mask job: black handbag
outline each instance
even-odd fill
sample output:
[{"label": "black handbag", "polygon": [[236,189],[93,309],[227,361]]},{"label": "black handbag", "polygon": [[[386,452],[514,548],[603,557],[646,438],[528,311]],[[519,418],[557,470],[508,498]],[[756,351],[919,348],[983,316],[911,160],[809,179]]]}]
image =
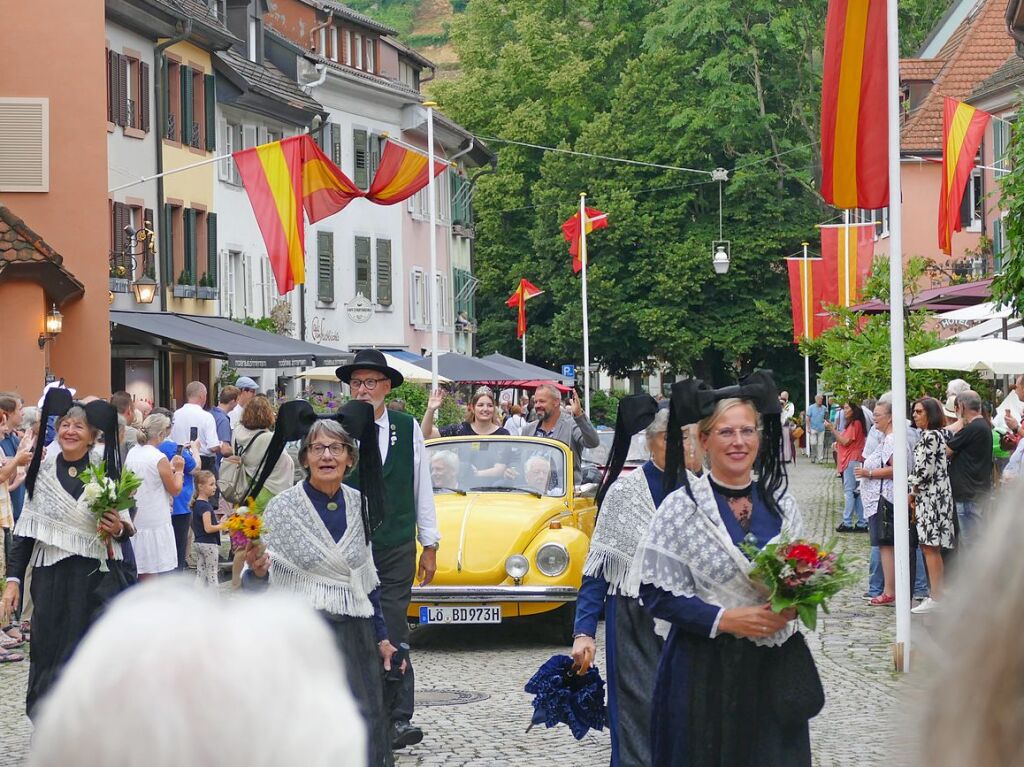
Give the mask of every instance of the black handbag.
[{"label": "black handbag", "polygon": [[880,494],[876,514],[878,519],[877,528],[877,544],[886,546],[894,545],[894,537],[895,533],[894,524],[894,505]]},{"label": "black handbag", "polygon": [[785,727],[802,725],[818,714],[825,704],[825,694],[815,662],[802,634],[796,633],[779,647],[771,648],[766,673],[768,692],[776,719]]}]

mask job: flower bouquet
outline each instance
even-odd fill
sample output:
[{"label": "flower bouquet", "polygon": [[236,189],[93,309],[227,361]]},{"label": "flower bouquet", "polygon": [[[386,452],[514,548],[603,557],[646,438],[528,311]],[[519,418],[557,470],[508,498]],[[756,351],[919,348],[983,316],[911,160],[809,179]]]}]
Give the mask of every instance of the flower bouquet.
[{"label": "flower bouquet", "polygon": [[[117,481],[107,475],[105,461],[92,464],[78,475],[84,485],[83,496],[90,512],[95,516],[98,526],[105,512],[129,509],[134,503],[134,495],[142,483],[141,479],[129,469],[124,469]],[[98,535],[106,545],[108,559],[113,557],[113,549],[109,534],[98,530]]]},{"label": "flower bouquet", "polygon": [[233,550],[238,551],[246,548],[248,544],[259,541],[263,530],[262,519],[262,510],[257,509],[254,499],[250,498],[245,503],[234,510],[224,521],[225,528],[229,533],[229,537]]},{"label": "flower bouquet", "polygon": [[825,546],[802,540],[783,541],[766,545],[762,550],[745,543],[742,547],[751,558],[753,567],[749,573],[750,578],[767,588],[771,610],[778,612],[794,607],[802,623],[812,631],[816,628],[818,606],[828,614],[828,600],[848,585],[856,581],[857,575],[852,572],[843,554],[834,550],[834,540]]}]

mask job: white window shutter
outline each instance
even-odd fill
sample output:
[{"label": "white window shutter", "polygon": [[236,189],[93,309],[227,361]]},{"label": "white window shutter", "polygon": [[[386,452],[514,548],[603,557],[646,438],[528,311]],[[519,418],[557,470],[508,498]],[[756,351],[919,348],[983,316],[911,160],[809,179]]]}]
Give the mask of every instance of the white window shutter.
[{"label": "white window shutter", "polygon": [[13,98],[1,97],[0,102],[0,192],[49,192],[49,100],[45,98]]}]

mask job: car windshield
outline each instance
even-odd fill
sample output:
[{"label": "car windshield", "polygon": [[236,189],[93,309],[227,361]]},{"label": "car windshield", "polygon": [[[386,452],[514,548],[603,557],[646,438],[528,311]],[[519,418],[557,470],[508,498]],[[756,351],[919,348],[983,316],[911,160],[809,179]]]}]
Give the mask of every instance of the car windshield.
[{"label": "car windshield", "polygon": [[522,439],[438,442],[428,446],[432,483],[436,493],[493,492],[518,492],[557,497],[565,495],[566,485],[566,469],[564,453],[556,448]]},{"label": "car windshield", "polygon": [[[596,464],[600,466],[606,466],[609,460],[611,448],[615,433],[611,431],[598,431],[600,445],[594,448],[588,448],[584,450],[582,457],[584,461]],[[626,464],[642,464],[650,458],[650,454],[644,432],[642,432],[633,436],[626,460]]]}]

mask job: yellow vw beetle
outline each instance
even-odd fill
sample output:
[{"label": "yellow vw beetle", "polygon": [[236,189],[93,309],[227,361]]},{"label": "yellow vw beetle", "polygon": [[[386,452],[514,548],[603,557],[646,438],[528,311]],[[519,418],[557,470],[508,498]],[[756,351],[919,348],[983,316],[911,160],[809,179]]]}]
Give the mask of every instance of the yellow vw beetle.
[{"label": "yellow vw beetle", "polygon": [[434,580],[427,586],[414,585],[408,615],[411,623],[429,624],[499,623],[508,619],[550,613],[560,641],[571,642],[577,592],[582,582],[582,569],[595,523],[597,482],[576,485],[570,448],[558,441],[539,437],[472,436],[434,439],[426,441],[441,540]]}]

